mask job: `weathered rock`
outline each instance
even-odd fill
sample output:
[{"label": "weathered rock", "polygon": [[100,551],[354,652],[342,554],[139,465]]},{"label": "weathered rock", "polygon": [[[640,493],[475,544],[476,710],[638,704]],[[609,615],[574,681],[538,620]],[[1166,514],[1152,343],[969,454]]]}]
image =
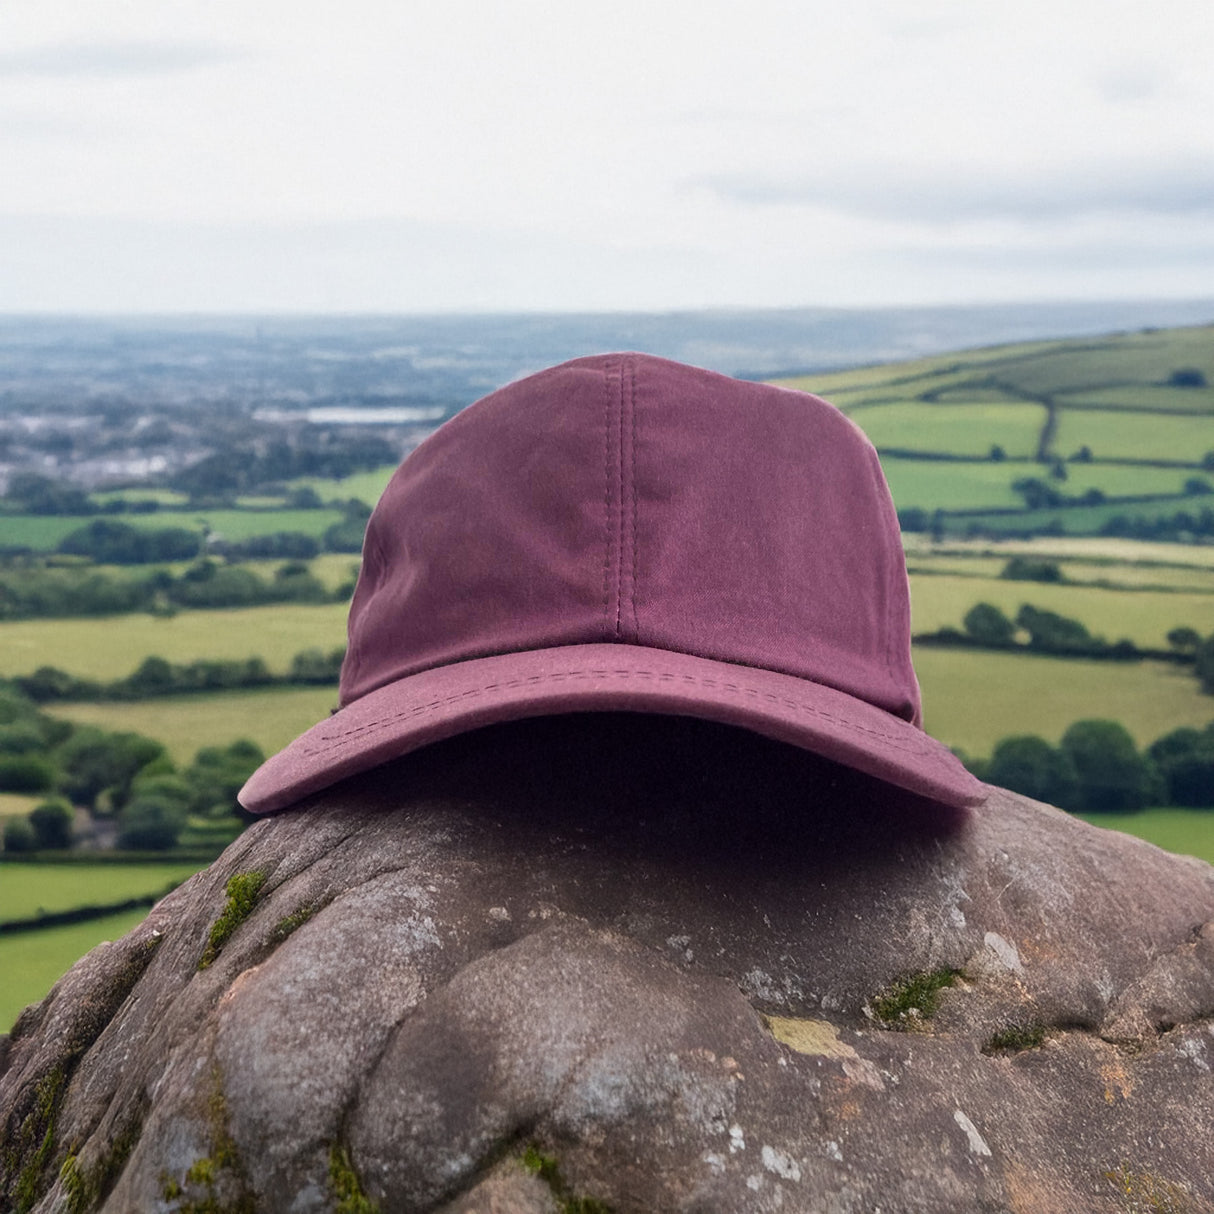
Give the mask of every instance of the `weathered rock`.
[{"label": "weathered rock", "polygon": [[[432,748],[250,828],[216,863],[166,899],[124,940],[94,951],[18,1022],[0,1062],[4,1208],[39,1210],[494,1211],[776,1211],[1214,1211],[1214,870],[998,790],[973,815],[951,813],[777,744],[690,721],[605,717],[503,726]],[[231,896],[245,894],[252,910],[227,916],[231,935],[207,946]]]}]

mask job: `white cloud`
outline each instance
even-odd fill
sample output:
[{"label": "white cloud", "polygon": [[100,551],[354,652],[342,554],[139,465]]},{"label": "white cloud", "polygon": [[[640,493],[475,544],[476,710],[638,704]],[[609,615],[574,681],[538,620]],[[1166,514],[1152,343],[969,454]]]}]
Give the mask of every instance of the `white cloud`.
[{"label": "white cloud", "polygon": [[1073,161],[1055,166],[959,166],[870,165],[808,177],[710,177],[691,185],[702,185],[721,198],[746,205],[822,207],[855,214],[943,225],[992,219],[1054,222],[1097,215],[1214,217],[1214,157],[1163,161]]},{"label": "white cloud", "polygon": [[161,41],[131,41],[109,42],[64,41],[31,46],[20,50],[0,53],[0,77],[57,77],[61,78],[153,76],[178,73],[238,58],[240,54],[221,44]]},{"label": "white cloud", "polygon": [[[878,302],[882,299],[1086,295],[1099,288],[1122,296],[1190,290],[1172,251],[1208,244],[1214,173],[1214,114],[1214,5],[1202,0],[1025,0],[1014,6],[978,0],[882,0],[843,6],[819,0],[617,0],[609,7],[562,0],[294,0],[132,0],[88,7],[75,0],[9,0],[0,11],[0,216],[30,244],[17,252],[27,279],[0,285],[0,293],[93,308],[137,278],[166,306],[229,306],[241,290],[274,300],[277,282],[339,307],[531,307]],[[125,276],[106,247],[88,256],[87,232],[126,251]],[[78,250],[72,265],[56,263],[56,239]],[[1118,253],[1147,249],[1155,232],[1159,263]],[[1017,267],[987,255],[1002,248],[1024,254]],[[155,286],[157,271],[172,265],[176,284]]]}]

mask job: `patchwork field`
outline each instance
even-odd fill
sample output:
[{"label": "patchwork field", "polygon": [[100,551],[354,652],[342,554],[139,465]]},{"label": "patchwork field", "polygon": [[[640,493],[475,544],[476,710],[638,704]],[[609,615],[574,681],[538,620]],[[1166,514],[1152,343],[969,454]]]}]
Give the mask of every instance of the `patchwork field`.
[{"label": "patchwork field", "polygon": [[1160,412],[1130,412],[1123,410],[1068,409],[1064,407],[1061,411],[1053,449],[1063,457],[1088,445],[1094,460],[1173,460],[1179,457],[1187,460],[1214,448],[1214,421],[1209,414],[1167,414]]},{"label": "patchwork field", "polygon": [[878,448],[899,448],[918,451],[943,451],[970,456],[987,456],[993,444],[1002,447],[1010,459],[1030,459],[1036,450],[1038,436],[1045,420],[1045,409],[1038,404],[1004,402],[986,403],[952,403],[928,409],[908,409],[902,401],[897,403],[857,405],[847,410]]},{"label": "patchwork field", "polygon": [[[884,455],[883,468],[897,509],[917,508],[932,511],[936,509],[959,511],[1020,509],[1024,501],[1011,487],[1016,480],[1043,477],[1042,466],[1027,460],[947,462]],[[1182,494],[1185,481],[1196,474],[1193,470],[1116,465],[1118,464],[1067,464],[1067,480],[1057,486],[1067,494],[1080,495],[1091,489],[1099,489],[1108,496]],[[1181,507],[1169,502],[1168,513]],[[1004,520],[1004,526],[1011,526],[1018,519]]]},{"label": "patchwork field", "polygon": [[[1214,327],[1126,334],[1103,340],[1033,342],[790,381],[834,401],[866,429],[880,451],[897,507],[941,513],[944,543],[906,533],[916,632],[955,626],[977,601],[993,603],[1012,616],[1023,602],[1077,619],[1097,635],[1165,648],[1167,631],[1181,624],[1214,635],[1214,543],[1146,543],[1096,535],[1119,515],[1166,518],[1214,507],[1214,418]],[[1097,716],[1120,719],[1142,746],[1179,725],[1203,726],[1214,718],[1214,697],[1202,695],[1190,671],[1169,663],[1076,660],[919,646],[915,654],[930,733],[973,756],[986,756],[1001,737],[1032,731],[1055,743],[1075,720]],[[346,603],[88,618],[0,622],[0,677],[29,673],[46,664],[98,681],[125,677],[152,653],[173,662],[260,657],[278,674],[304,649],[333,650],[345,641]],[[334,687],[274,688],[110,704],[67,704],[52,710],[66,718],[163,740],[177,764],[189,763],[199,748],[249,737],[269,754],[327,715],[337,700]],[[0,866],[0,919],[157,892],[196,865]],[[156,496],[161,511],[112,517],[143,528],[186,527],[236,540],[283,530],[318,536],[343,516],[337,509],[291,510],[281,487],[251,485],[236,509],[192,510],[183,496],[164,489],[121,491],[126,498]],[[136,925],[142,911],[85,924],[0,937],[0,1030],[85,950]],[[1214,813],[1168,809],[1089,819],[1214,862]],[[4,545],[46,552],[89,518],[9,514],[0,519]],[[286,489],[313,488],[323,501],[357,499],[373,505],[394,469],[390,465],[337,481],[303,478]],[[999,575],[1012,554],[1059,560],[1066,584],[1003,580]],[[1028,511],[1013,484],[1033,479],[1068,499],[1099,489],[1106,502]],[[357,558],[330,554],[311,561],[311,572],[332,590],[350,583]],[[976,523],[995,535],[1053,528],[1063,535],[1014,540],[962,539]],[[0,819],[27,812],[36,799],[0,794]],[[147,566],[98,569],[108,577],[147,577]],[[267,578],[284,562],[269,559],[248,564]],[[1186,521],[1164,536],[1174,541],[1193,537]]]},{"label": "patchwork field", "polygon": [[[1074,534],[1097,534],[1116,514],[1166,515],[1211,504],[1185,484],[1195,478],[1214,488],[1214,327],[1120,334],[1100,341],[1041,342],[963,352],[957,355],[780,381],[831,399],[865,430],[881,453],[898,509],[957,511],[1024,509],[1024,502],[1011,487],[1016,479],[1042,479],[1061,495],[1077,498],[1094,489],[1112,499],[1167,493],[1172,499],[1163,505],[1112,502],[1098,509],[1061,506],[1008,518],[989,516],[944,522],[950,535],[977,525],[992,534],[1054,527]],[[1143,460],[1173,464],[1172,468],[1143,466]]]}]

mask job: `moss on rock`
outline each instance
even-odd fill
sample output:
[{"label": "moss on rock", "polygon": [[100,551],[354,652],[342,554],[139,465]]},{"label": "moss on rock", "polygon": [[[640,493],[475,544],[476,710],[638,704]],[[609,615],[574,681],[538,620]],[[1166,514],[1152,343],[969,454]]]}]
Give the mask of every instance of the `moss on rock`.
[{"label": "moss on rock", "polygon": [[253,911],[268,874],[260,869],[249,872],[233,874],[226,883],[225,892],[227,899],[225,906],[211,927],[207,944],[198,963],[198,970],[207,969],[214,961],[228,940]]},{"label": "moss on rock", "polygon": [[887,1027],[902,1029],[911,1028],[931,1018],[938,1010],[942,991],[953,985],[960,975],[959,971],[948,967],[910,975],[896,982],[872,999],[870,1005],[875,1016]]}]

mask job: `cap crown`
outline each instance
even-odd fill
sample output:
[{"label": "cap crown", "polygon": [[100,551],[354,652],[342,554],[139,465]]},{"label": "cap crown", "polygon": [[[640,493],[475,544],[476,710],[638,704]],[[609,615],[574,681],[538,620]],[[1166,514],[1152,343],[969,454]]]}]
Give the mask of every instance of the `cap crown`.
[{"label": "cap crown", "polygon": [[740,381],[650,356],[629,354],[578,359],[507,386],[461,412],[418,447],[394,474],[367,526],[363,563],[349,616],[349,645],[341,680],[342,706],[407,675],[473,658],[576,644],[635,644],[780,672],[836,688],[918,725],[920,696],[910,658],[909,594],[897,521],[875,451],[857,427],[832,406],[808,394]]}]

